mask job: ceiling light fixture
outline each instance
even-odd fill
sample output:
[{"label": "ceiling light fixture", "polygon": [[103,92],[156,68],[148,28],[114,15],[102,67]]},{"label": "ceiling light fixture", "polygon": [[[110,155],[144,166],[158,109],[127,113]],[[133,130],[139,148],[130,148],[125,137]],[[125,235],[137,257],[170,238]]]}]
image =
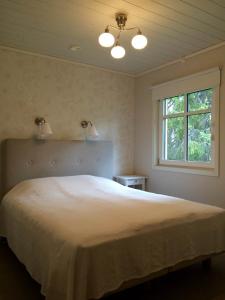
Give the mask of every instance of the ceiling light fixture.
[{"label": "ceiling light fixture", "polygon": [[[120,44],[120,38],[121,32],[126,31],[138,29],[137,33],[132,39],[131,43],[133,47],[134,48],[138,50],[143,49],[147,46],[148,41],[147,39],[142,33],[139,27],[126,28],[127,15],[123,13],[117,13],[115,17],[116,23],[117,21],[117,26],[111,25],[107,25],[107,26],[104,33],[100,34],[99,39],[98,38],[99,44],[103,47],[113,47],[111,50],[111,54],[113,58],[120,59],[124,57],[126,52],[124,48]],[[109,32],[109,27],[119,31],[119,33],[116,38]]]}]

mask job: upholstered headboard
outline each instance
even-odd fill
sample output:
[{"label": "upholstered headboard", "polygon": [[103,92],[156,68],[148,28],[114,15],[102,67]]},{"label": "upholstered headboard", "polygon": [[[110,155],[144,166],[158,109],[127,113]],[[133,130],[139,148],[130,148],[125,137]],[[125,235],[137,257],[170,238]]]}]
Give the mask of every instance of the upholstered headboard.
[{"label": "upholstered headboard", "polygon": [[3,193],[6,192],[22,180],[43,177],[77,175],[86,174],[112,178],[113,170],[112,143],[108,141],[72,141],[50,140],[45,141],[26,139],[10,139],[3,142],[3,168],[2,172],[3,186]]}]

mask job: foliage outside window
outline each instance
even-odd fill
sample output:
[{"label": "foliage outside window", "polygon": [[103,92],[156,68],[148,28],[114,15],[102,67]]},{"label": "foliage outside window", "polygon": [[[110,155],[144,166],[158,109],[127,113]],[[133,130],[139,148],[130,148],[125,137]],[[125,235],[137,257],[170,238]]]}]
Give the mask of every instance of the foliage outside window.
[{"label": "foliage outside window", "polygon": [[160,119],[162,132],[161,137],[162,141],[161,161],[173,161],[189,163],[211,164],[212,158],[212,113],[213,89],[203,90],[172,97],[161,100],[160,111],[161,118]]}]

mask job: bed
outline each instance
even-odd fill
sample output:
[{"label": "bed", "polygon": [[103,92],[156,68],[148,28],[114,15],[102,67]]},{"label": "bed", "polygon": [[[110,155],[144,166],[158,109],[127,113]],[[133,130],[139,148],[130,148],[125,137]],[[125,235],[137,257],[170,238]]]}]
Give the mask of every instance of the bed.
[{"label": "bed", "polygon": [[[111,143],[105,142],[86,143],[80,142],[48,142],[40,144],[30,140],[7,140],[5,147],[5,189],[9,190],[2,201],[0,207],[1,221],[1,232],[7,239],[10,247],[34,279],[41,284],[41,290],[48,300],[78,300],[97,299],[108,293],[116,290],[128,283],[162,272],[180,264],[222,253],[225,249],[225,213],[223,209],[177,198],[135,190],[121,185],[109,179],[111,175],[112,149]],[[78,159],[79,165],[70,162]],[[62,162],[66,154],[66,162]],[[57,170],[58,163],[62,165]],[[81,162],[85,164],[84,169]]]}]

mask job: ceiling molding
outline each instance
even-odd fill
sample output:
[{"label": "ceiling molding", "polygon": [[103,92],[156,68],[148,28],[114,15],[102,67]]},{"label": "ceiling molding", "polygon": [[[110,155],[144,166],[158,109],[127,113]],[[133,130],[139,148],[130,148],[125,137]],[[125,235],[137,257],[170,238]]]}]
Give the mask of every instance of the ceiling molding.
[{"label": "ceiling molding", "polygon": [[7,50],[20,53],[34,56],[38,57],[45,58],[71,64],[83,67],[87,67],[89,68],[103,71],[116,74],[127,76],[133,78],[137,77],[136,76],[136,75],[129,73],[117,71],[110,69],[105,68],[92,65],[83,63],[81,63],[69,60],[70,59],[65,59],[53,56],[41,54],[34,52],[23,50],[16,48],[0,45],[0,49],[5,50]]},{"label": "ceiling molding", "polygon": [[41,54],[16,48],[0,45],[0,49],[12,51],[20,53],[34,56],[58,61],[75,65],[103,71],[116,74],[127,76],[133,78],[138,78],[148,74],[162,69],[174,64],[183,63],[187,61],[190,58],[197,56],[201,54],[206,53],[219,48],[225,46],[225,41],[223,42],[206,48],[185,56],[181,58],[177,59],[161,65],[157,67],[150,69],[140,73],[136,74],[127,73],[113,70],[92,65],[73,61],[66,59],[60,58],[53,56]]},{"label": "ceiling molding", "polygon": [[187,55],[179,59],[174,60],[167,63],[151,69],[145,71],[140,73],[136,74],[135,78],[138,78],[153,72],[160,70],[169,66],[172,65],[179,63],[183,63],[186,62],[187,59],[197,56],[201,54],[206,53],[221,47],[225,46],[225,41],[223,42],[206,48],[193,53],[189,55]]}]

